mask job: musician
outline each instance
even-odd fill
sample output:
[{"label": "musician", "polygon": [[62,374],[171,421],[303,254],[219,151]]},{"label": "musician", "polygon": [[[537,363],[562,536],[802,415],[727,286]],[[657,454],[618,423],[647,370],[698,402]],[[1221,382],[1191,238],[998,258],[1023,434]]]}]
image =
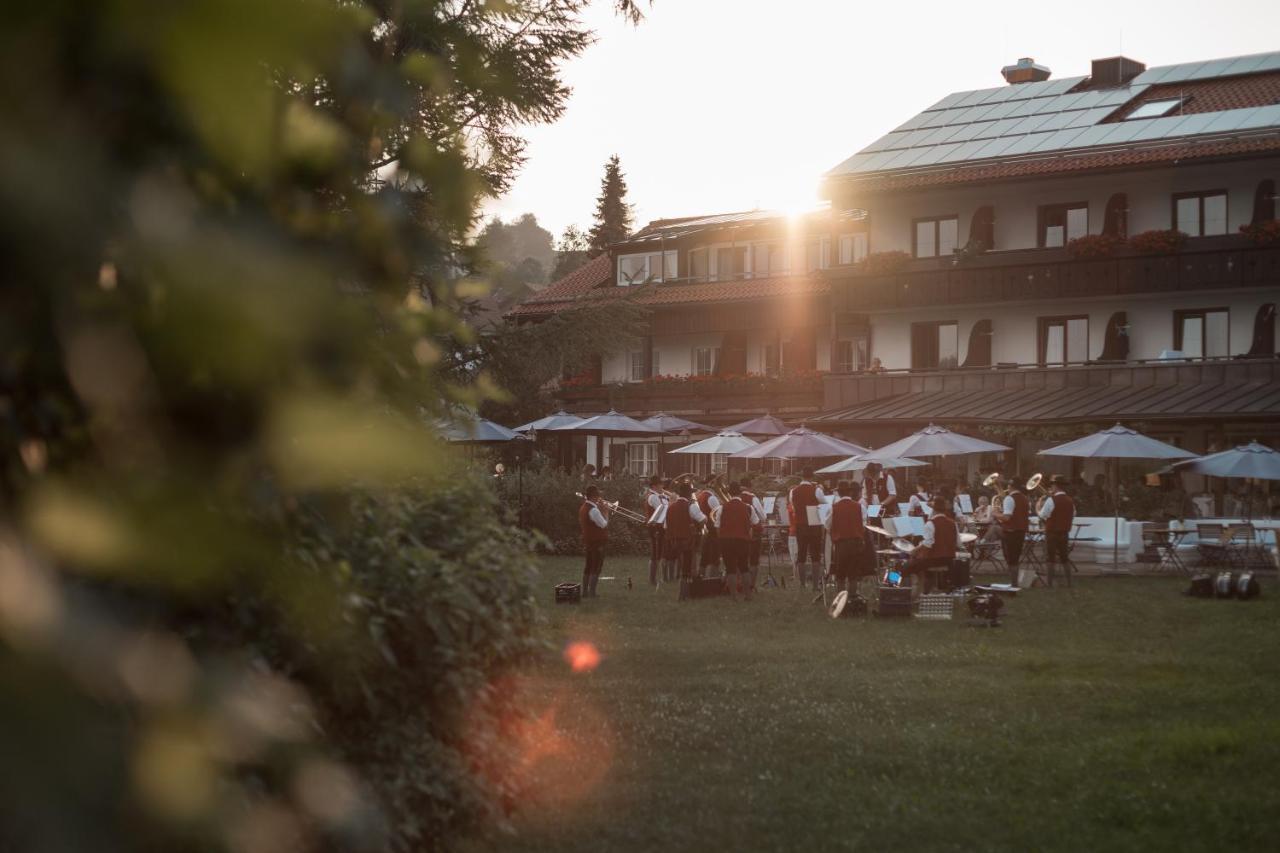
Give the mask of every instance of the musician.
[{"label": "musician", "polygon": [[767,519],[764,505],[760,498],[751,491],[751,480],[750,475],[744,473],[739,479],[743,501],[751,505],[760,519],[760,523],[753,525],[751,529],[751,536],[748,557],[750,588],[754,590],[760,562],[764,525]]},{"label": "musician", "polygon": [[1054,475],[1052,479],[1052,492],[1039,509],[1039,514],[1044,523],[1046,552],[1046,560],[1048,567],[1048,586],[1053,587],[1055,579],[1055,564],[1061,562],[1067,586],[1071,586],[1071,563],[1069,559],[1069,537],[1075,514],[1074,500],[1066,493],[1067,479],[1061,475]]},{"label": "musician", "polygon": [[[719,545],[715,526],[707,523],[704,527],[700,550],[699,563],[699,574],[718,574],[720,558]],[[695,497],[700,509],[706,518],[711,519],[715,511],[722,503],[710,487],[714,479],[713,475],[705,481],[703,488],[698,491]]]},{"label": "musician", "polygon": [[733,481],[729,486],[730,499],[722,505],[719,511],[714,517],[725,565],[725,582],[731,598],[736,600],[739,589],[743,592],[745,598],[750,599],[753,591],[746,584],[746,576],[749,570],[748,561],[752,527],[763,522],[763,517],[759,516],[753,506],[745,500],[739,483]]},{"label": "musician", "polygon": [[1015,478],[1008,493],[996,511],[996,518],[1001,527],[1001,537],[1003,553],[1010,572],[1010,585],[1019,586],[1019,564],[1029,526],[1030,508],[1029,498],[1022,490],[1019,479]]},{"label": "musician", "polygon": [[861,501],[861,485],[842,480],[836,487],[837,498],[824,523],[830,533],[833,545],[833,558],[832,573],[835,577],[837,591],[847,588],[849,595],[855,594],[857,581],[862,576],[873,573],[873,569],[868,559],[865,510]]},{"label": "musician", "polygon": [[608,506],[601,501],[599,488],[592,483],[585,488],[583,501],[579,509],[579,523],[585,551],[585,560],[582,585],[582,594],[584,598],[596,598],[596,589],[604,561],[604,548],[608,538]]},{"label": "musician", "polygon": [[929,482],[923,478],[918,481],[916,491],[909,499],[908,514],[912,516],[927,517],[931,506],[932,497],[929,490],[930,486]]},{"label": "musician", "polygon": [[932,590],[934,576],[925,570],[940,567],[950,568],[961,548],[960,532],[954,519],[950,516],[948,501],[939,497],[932,502],[932,515],[925,525],[925,534],[921,543],[912,553],[905,570],[908,573],[917,573],[925,576],[925,593]]},{"label": "musician", "polygon": [[864,472],[863,488],[874,503],[883,506],[882,517],[891,517],[899,515],[896,483],[891,472],[887,471],[878,463],[873,463],[868,465]]},{"label": "musician", "polygon": [[[804,469],[800,483],[791,489],[789,501],[795,524],[797,543],[797,554],[794,565],[795,577],[803,589],[807,582],[807,577],[811,577],[814,590],[820,589],[823,577],[820,571],[823,562],[824,528],[821,523],[810,523],[809,508],[825,502],[825,495],[821,487],[814,482],[814,475],[812,469]],[[811,569],[806,573],[806,561]]]},{"label": "musician", "polygon": [[693,498],[692,486],[682,482],[676,488],[677,498],[669,504],[665,523],[663,580],[675,580],[678,576],[682,582],[681,591],[683,600],[685,590],[683,585],[693,577],[693,560],[697,530],[708,520],[699,505]]},{"label": "musician", "polygon": [[661,509],[667,505],[667,498],[661,488],[662,478],[656,474],[649,478],[644,500],[648,511],[647,515],[650,520],[646,525],[650,547],[649,584],[656,587],[658,583],[657,575],[659,563],[663,558],[663,543],[664,527],[661,520],[654,520]]}]

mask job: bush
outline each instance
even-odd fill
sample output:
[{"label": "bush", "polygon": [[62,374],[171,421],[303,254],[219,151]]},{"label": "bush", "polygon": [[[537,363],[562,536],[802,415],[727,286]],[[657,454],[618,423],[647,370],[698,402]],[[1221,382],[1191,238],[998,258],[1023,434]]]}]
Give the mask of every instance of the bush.
[{"label": "bush", "polygon": [[[550,464],[545,457],[540,456],[523,471],[523,521],[525,528],[546,538],[540,543],[541,549],[557,554],[582,554],[582,547],[578,516],[581,499],[574,494],[582,491],[585,485],[579,474],[565,472]],[[647,534],[640,524],[615,517],[610,521],[608,554],[645,554],[649,550]],[[640,497],[644,488],[637,478],[625,475],[609,481],[593,480],[606,500],[621,502],[623,506],[642,512]],[[513,525],[519,513],[517,472],[511,467],[500,483],[500,495],[510,521]]]},{"label": "bush", "polygon": [[1084,260],[1091,259],[1097,259],[1109,257],[1125,245],[1122,239],[1111,235],[1103,234],[1087,235],[1067,241],[1065,249],[1072,258]]},{"label": "bush", "polygon": [[1280,220],[1271,219],[1262,222],[1244,225],[1240,226],[1239,230],[1253,243],[1257,245],[1274,245],[1280,242]]},{"label": "bush", "polygon": [[1139,252],[1146,254],[1169,254],[1178,252],[1183,248],[1189,235],[1175,229],[1151,230],[1139,233],[1129,238],[1128,242],[1130,247]]},{"label": "bush", "polygon": [[884,275],[896,273],[901,270],[912,260],[911,255],[904,251],[892,250],[894,251],[875,252],[871,253],[853,265],[853,271],[858,274],[867,275]]}]

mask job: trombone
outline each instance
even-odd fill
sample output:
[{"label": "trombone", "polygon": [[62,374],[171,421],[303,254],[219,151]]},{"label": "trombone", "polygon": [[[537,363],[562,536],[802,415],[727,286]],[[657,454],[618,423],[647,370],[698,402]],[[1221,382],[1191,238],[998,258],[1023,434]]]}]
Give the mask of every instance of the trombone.
[{"label": "trombone", "polygon": [[[611,514],[615,513],[621,517],[631,521],[643,524],[648,524],[648,518],[633,510],[627,508],[620,505],[620,502],[610,502],[602,498],[597,502],[608,509]],[[588,500],[582,492],[574,492],[576,496],[584,500]]]}]

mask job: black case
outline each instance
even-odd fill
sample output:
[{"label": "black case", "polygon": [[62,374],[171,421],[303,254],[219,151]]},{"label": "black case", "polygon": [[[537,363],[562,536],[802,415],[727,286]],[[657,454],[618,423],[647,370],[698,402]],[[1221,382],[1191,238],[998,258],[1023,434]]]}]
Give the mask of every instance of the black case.
[{"label": "black case", "polygon": [[884,617],[910,617],[912,613],[912,592],[910,588],[886,587],[882,586],[879,591],[877,612],[877,616]]}]

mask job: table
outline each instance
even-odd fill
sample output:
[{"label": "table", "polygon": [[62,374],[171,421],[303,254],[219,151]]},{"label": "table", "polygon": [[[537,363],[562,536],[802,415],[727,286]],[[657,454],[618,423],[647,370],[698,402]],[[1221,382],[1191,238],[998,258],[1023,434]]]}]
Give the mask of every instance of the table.
[{"label": "table", "polygon": [[1175,571],[1185,575],[1189,574],[1189,570],[1181,560],[1177,550],[1181,543],[1192,531],[1186,529],[1172,528],[1152,528],[1146,532],[1165,537],[1163,544],[1157,544],[1157,549],[1161,559],[1155,571],[1160,572],[1167,570]]}]

